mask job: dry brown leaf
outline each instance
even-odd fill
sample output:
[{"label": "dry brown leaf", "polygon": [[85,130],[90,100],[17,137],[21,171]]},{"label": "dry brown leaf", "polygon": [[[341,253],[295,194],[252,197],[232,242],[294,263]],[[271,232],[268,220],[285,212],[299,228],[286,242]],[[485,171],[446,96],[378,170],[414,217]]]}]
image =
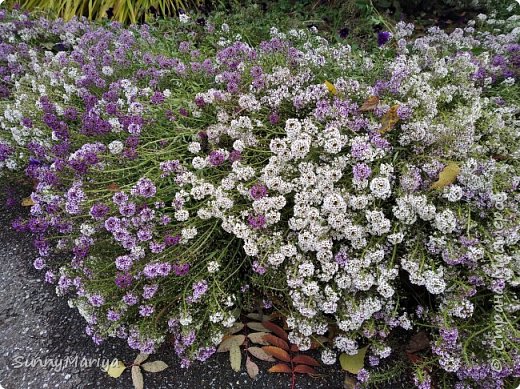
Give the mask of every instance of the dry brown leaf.
[{"label": "dry brown leaf", "polygon": [[132,366],[131,372],[132,378],[132,382],[134,386],[135,389],[144,389],[144,379],[141,371],[139,366]]},{"label": "dry brown leaf", "polygon": [[146,360],[149,356],[149,354],[139,353],[135,359],[133,363],[135,365],[139,365]]},{"label": "dry brown leaf", "polygon": [[[310,350],[314,350],[323,347],[324,344],[329,342],[329,340],[327,337],[323,336],[317,336],[311,340],[311,343]],[[293,352],[297,352],[300,350],[298,349],[297,349]],[[292,344],[291,347],[291,351],[293,351],[292,348]]]},{"label": "dry brown leaf", "polygon": [[300,354],[295,356],[292,359],[293,363],[309,365],[310,366],[320,366],[320,363],[315,359],[309,356]]},{"label": "dry brown leaf", "polygon": [[243,344],[245,340],[245,335],[234,335],[228,337],[220,343],[219,348],[218,346],[217,352],[226,352],[230,351],[231,347],[235,345],[239,346]]},{"label": "dry brown leaf", "polygon": [[296,373],[304,374],[317,375],[318,373],[315,369],[307,365],[298,365],[296,366],[295,366],[293,371]]},{"label": "dry brown leaf", "polygon": [[282,339],[286,341],[288,341],[288,335],[286,331],[284,329],[277,325],[273,323],[267,321],[263,321],[265,322],[262,322],[263,326],[265,327]]},{"label": "dry brown leaf", "polygon": [[413,353],[407,352],[406,353],[407,357],[412,364],[416,364],[422,362],[423,360],[423,358]]},{"label": "dry brown leaf", "polygon": [[270,316],[272,318],[270,319],[265,319],[270,321],[276,319],[282,320],[286,318],[285,317],[281,312],[275,311],[276,312],[272,312]]},{"label": "dry brown leaf", "polygon": [[450,185],[456,181],[457,177],[460,172],[460,168],[457,163],[453,162],[449,162],[440,173],[438,180],[431,185],[430,189],[442,189],[447,186]]},{"label": "dry brown leaf", "polygon": [[261,360],[269,362],[274,362],[275,360],[272,356],[266,353],[262,348],[258,347],[248,347],[247,350],[250,353],[255,357]]},{"label": "dry brown leaf", "polygon": [[292,360],[291,359],[288,353],[284,350],[278,347],[272,346],[263,346],[262,348],[267,354],[272,356],[279,360],[286,362],[290,362]]},{"label": "dry brown leaf", "polygon": [[160,372],[166,369],[168,366],[165,362],[161,361],[155,361],[153,362],[148,362],[141,365],[142,369],[148,372],[155,373]]},{"label": "dry brown leaf", "polygon": [[120,191],[120,187],[115,183],[112,183],[107,186],[107,189],[112,192],[118,192]]},{"label": "dry brown leaf", "polygon": [[399,106],[398,104],[395,104],[383,115],[382,120],[382,124],[379,130],[379,134],[383,134],[391,130],[395,125],[398,122],[399,118],[397,113]]},{"label": "dry brown leaf", "polygon": [[249,322],[245,325],[247,325],[247,327],[255,331],[262,332],[271,332],[271,330],[267,329],[262,323],[256,322]]},{"label": "dry brown leaf", "polygon": [[254,343],[262,345],[269,345],[270,343],[263,339],[264,336],[269,334],[265,332],[258,332],[256,333],[252,333],[247,335],[248,338]]},{"label": "dry brown leaf", "polygon": [[354,389],[356,388],[357,380],[347,374],[345,376],[344,384],[343,388],[346,389]]},{"label": "dry brown leaf", "polygon": [[288,351],[290,350],[289,345],[287,342],[271,334],[267,334],[262,338],[266,341],[271,345],[278,347],[284,350]]},{"label": "dry brown leaf", "polygon": [[253,320],[260,321],[269,321],[272,319],[271,315],[267,315],[263,314],[261,315],[258,313],[250,313],[245,316]]},{"label": "dry brown leaf", "polygon": [[500,161],[507,160],[507,156],[499,154],[495,154],[491,155],[492,158],[498,161]]},{"label": "dry brown leaf", "polygon": [[430,340],[428,336],[425,331],[420,331],[412,336],[406,348],[406,352],[412,354],[425,349],[429,348],[430,344]]},{"label": "dry brown leaf", "polygon": [[291,369],[288,365],[282,364],[277,364],[268,369],[268,372],[273,373],[287,373],[292,374],[292,370]]},{"label": "dry brown leaf", "polygon": [[360,109],[361,112],[365,112],[370,111],[375,109],[379,103],[379,97],[377,96],[370,96],[362,105],[360,108]]},{"label": "dry brown leaf", "polygon": [[242,330],[245,326],[244,324],[240,322],[236,322],[227,330],[227,334],[235,334]]},{"label": "dry brown leaf", "polygon": [[246,368],[247,372],[250,377],[250,378],[255,379],[259,373],[259,369],[257,364],[252,361],[249,357],[247,357],[246,362]]}]

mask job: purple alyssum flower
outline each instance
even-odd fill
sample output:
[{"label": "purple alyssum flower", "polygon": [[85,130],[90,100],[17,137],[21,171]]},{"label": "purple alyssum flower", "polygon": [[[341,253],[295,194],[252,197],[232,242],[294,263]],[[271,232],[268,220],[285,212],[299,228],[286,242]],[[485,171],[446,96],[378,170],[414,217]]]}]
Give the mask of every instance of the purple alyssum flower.
[{"label": "purple alyssum flower", "polygon": [[133,293],[129,292],[123,296],[123,302],[128,305],[130,306],[135,305],[138,301],[138,299]]},{"label": "purple alyssum flower", "polygon": [[370,177],[370,176],[372,172],[371,168],[366,164],[364,163],[357,163],[353,168],[353,173],[355,182],[356,181],[361,181],[365,180]]},{"label": "purple alyssum flower", "polygon": [[225,160],[225,157],[221,152],[217,151],[212,151],[209,156],[208,158],[209,162],[212,166],[218,166],[222,164]]},{"label": "purple alyssum flower", "polygon": [[154,309],[152,306],[148,305],[142,305],[140,306],[139,307],[139,312],[140,316],[144,317],[148,317],[152,315],[154,311]]},{"label": "purple alyssum flower", "polygon": [[392,33],[388,31],[380,31],[378,34],[377,39],[377,43],[379,47],[383,46],[384,45],[391,39],[392,35]]},{"label": "purple alyssum flower", "polygon": [[264,228],[266,224],[266,220],[265,216],[260,214],[261,215],[250,215],[248,218],[248,224],[254,229],[260,229]]},{"label": "purple alyssum flower", "polygon": [[145,285],[143,288],[143,293],[142,295],[145,300],[148,300],[152,298],[156,293],[159,287],[159,285],[157,284],[154,284],[150,285]]},{"label": "purple alyssum flower", "polygon": [[267,188],[265,185],[261,184],[255,184],[250,190],[250,194],[253,199],[256,200],[260,199],[266,196],[267,194]]},{"label": "purple alyssum flower", "polygon": [[104,299],[101,295],[97,294],[93,294],[95,295],[91,295],[88,300],[91,305],[95,307],[99,307],[103,305],[105,300]]}]

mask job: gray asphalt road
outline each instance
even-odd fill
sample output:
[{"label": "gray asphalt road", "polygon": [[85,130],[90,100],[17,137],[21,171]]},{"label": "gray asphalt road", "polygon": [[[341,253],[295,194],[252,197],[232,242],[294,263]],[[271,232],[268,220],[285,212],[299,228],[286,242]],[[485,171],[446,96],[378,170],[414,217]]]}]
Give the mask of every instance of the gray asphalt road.
[{"label": "gray asphalt road", "polygon": [[[42,282],[42,274],[31,268],[35,253],[29,236],[15,233],[10,227],[10,221],[16,216],[29,211],[18,207],[5,207],[5,198],[0,193],[0,383],[5,389],[54,388],[132,388],[131,378],[128,369],[118,380],[108,376],[96,366],[106,360],[117,358],[129,364],[137,356],[122,340],[114,340],[97,347],[84,332],[84,319],[73,309],[69,308],[66,299],[55,296],[54,287]],[[160,373],[144,373],[145,388],[174,388],[178,389],[221,388],[291,388],[291,377],[286,374],[273,375],[265,372],[270,365],[259,363],[262,371],[254,382],[250,379],[244,369],[239,373],[232,372],[226,354],[220,354],[203,364],[195,364],[189,370],[181,369],[171,349],[165,346],[155,355],[150,357],[150,361],[158,359],[165,361],[170,367]],[[315,379],[305,376],[298,376],[296,388],[342,388],[343,374],[336,368],[318,368],[325,378]],[[91,367],[84,366],[86,361],[92,363]]]}]

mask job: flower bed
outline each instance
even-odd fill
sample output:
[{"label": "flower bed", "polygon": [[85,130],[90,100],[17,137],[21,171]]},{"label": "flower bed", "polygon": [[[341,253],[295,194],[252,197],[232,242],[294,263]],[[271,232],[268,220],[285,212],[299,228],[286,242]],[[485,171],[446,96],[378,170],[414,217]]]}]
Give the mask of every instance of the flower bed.
[{"label": "flower bed", "polygon": [[[369,344],[369,366],[357,375],[361,382],[369,381],[369,372],[394,353],[390,340],[396,329],[428,332],[431,348],[414,367],[416,386],[429,387],[432,371],[452,374],[459,381],[456,387],[501,385],[520,375],[519,318],[520,251],[518,85],[520,54],[518,18],[479,21],[449,34],[434,27],[421,37],[412,37],[413,25],[399,23],[393,33],[380,34],[373,52],[353,51],[349,45],[331,45],[314,30],[271,31],[271,39],[249,45],[227,26],[184,17],[171,25],[176,39],[164,35],[164,26],[123,28],[116,23],[104,26],[30,18],[15,12],[1,15],[3,93],[0,140],[0,166],[7,175],[22,171],[35,182],[30,218],[14,222],[15,229],[33,234],[39,254],[33,264],[86,317],[88,334],[98,343],[111,336],[126,338],[131,348],[150,354],[170,335],[184,366],[209,358],[243,308],[251,308],[257,299],[285,314],[290,341],[305,351],[318,334],[332,338],[322,351],[323,363],[335,364],[337,353],[356,354],[362,345]],[[35,40],[66,43],[45,51]]]}]

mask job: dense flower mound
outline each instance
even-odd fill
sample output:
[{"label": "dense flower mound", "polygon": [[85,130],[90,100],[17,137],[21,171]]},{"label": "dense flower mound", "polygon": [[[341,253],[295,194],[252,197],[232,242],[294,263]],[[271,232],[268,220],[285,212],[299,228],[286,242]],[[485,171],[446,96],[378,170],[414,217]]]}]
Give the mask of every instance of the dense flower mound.
[{"label": "dense flower mound", "polygon": [[[414,37],[412,24],[399,23],[393,33],[382,34],[374,52],[353,51],[349,45],[331,45],[314,30],[271,31],[271,40],[247,44],[224,24],[218,28],[204,20],[192,21],[185,15],[175,26],[175,41],[165,37],[160,27],[89,26],[78,20],[40,32],[45,23],[16,13],[1,15],[2,59],[12,87],[1,102],[0,169],[22,171],[35,182],[30,218],[14,222],[17,229],[33,233],[39,254],[33,263],[86,318],[88,333],[96,343],[112,335],[127,339],[130,347],[150,354],[171,334],[183,365],[208,358],[245,305],[258,298],[286,314],[290,341],[306,351],[315,335],[334,334],[332,344],[321,352],[324,363],[335,363],[337,352],[354,354],[367,343],[371,368],[394,353],[391,342],[393,330],[426,330],[431,338],[431,351],[416,371],[415,383],[422,388],[430,387],[432,366],[454,375],[459,386],[500,387],[509,379],[520,376],[519,290],[520,278],[520,132],[518,124],[519,18],[481,20],[449,33],[433,27],[423,37]],[[67,48],[59,51],[32,50],[28,42],[41,32],[67,39]],[[362,381],[368,380],[369,366],[357,376]]]}]

